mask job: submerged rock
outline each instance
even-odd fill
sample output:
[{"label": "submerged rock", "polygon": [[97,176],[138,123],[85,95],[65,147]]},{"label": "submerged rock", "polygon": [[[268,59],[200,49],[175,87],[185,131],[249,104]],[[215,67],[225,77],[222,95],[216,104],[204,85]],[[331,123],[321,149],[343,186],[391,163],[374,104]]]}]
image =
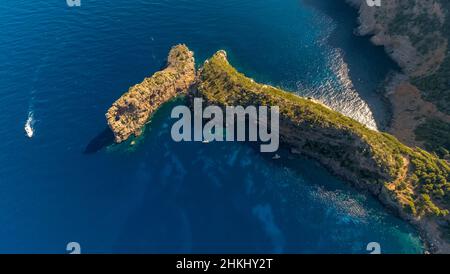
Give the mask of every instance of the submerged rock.
[{"label": "submerged rock", "polygon": [[128,139],[131,135],[140,136],[143,127],[149,120],[153,112],[157,110],[162,104],[182,93],[186,93],[195,79],[195,63],[193,53],[184,45],[178,45],[171,48],[168,58],[167,67],[163,70],[157,72],[150,77],[143,80],[143,82],[132,87],[113,104],[106,114],[107,122],[114,134],[115,142],[119,143]]}]

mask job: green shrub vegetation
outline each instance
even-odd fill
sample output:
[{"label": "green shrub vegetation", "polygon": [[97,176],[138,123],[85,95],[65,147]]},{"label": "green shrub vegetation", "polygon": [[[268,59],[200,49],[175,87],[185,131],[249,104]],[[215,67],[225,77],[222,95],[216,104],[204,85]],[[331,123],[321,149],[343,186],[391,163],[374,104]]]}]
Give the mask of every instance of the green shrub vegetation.
[{"label": "green shrub vegetation", "polygon": [[[410,20],[415,28],[421,28],[418,36],[415,40],[422,44],[417,49],[423,54],[435,49],[435,47],[439,39],[432,40],[435,35],[431,34],[438,32],[447,40],[447,50],[445,59],[438,69],[434,72],[423,77],[417,77],[412,80],[413,84],[417,86],[422,92],[424,99],[432,102],[443,112],[450,115],[450,52],[449,48],[450,32],[450,1],[446,0],[440,0],[439,2],[445,15],[445,20],[444,24],[440,24],[436,17],[430,16],[423,16],[427,17],[420,21]],[[414,35],[407,32],[410,37],[414,37]],[[404,27],[409,26],[407,23]]]},{"label": "green shrub vegetation", "polygon": [[450,124],[437,118],[428,119],[423,123],[418,126],[415,131],[416,139],[419,141],[423,141],[427,150],[435,152],[440,158],[446,159],[450,159]]},{"label": "green shrub vegetation", "polygon": [[316,156],[315,158],[339,162],[341,168],[346,170],[345,174],[356,174],[358,179],[352,180],[356,183],[364,182],[369,190],[373,185],[382,187],[389,192],[391,197],[408,213],[418,216],[426,215],[441,216],[447,215],[450,202],[450,169],[447,162],[421,149],[408,147],[389,134],[371,130],[362,124],[331,109],[315,101],[266,85],[257,84],[251,79],[236,71],[228,62],[224,52],[219,52],[206,62],[200,70],[198,93],[211,103],[224,106],[231,105],[275,105],[280,107],[280,117],[282,125],[300,129],[295,136],[280,136],[281,140],[291,140],[301,139],[301,134],[318,134],[314,138],[304,137],[302,150]]},{"label": "green shrub vegetation", "polygon": [[420,7],[423,1],[400,0],[395,11],[390,10],[384,11],[381,9],[377,17],[380,21],[388,16],[381,12],[396,12],[392,20],[388,21],[388,34],[395,35],[408,36],[413,45],[422,56],[426,56],[430,53],[436,50],[440,46],[447,44],[447,50],[445,59],[436,71],[431,71],[423,76],[413,78],[412,83],[420,89],[423,95],[423,98],[434,103],[442,112],[450,114],[450,56],[448,48],[448,44],[450,37],[450,1],[446,0],[436,0],[440,5],[442,12],[444,12],[444,23],[439,17],[429,13],[428,9]]}]

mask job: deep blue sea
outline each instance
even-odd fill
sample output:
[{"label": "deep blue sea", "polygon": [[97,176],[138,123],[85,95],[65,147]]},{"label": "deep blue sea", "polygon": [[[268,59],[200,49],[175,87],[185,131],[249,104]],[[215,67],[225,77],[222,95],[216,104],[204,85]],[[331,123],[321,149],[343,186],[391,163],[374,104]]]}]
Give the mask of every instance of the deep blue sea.
[{"label": "deep blue sea", "polygon": [[[365,253],[368,242],[380,242],[382,252],[407,253],[422,252],[422,244],[417,233],[407,224],[386,211],[374,198],[356,190],[311,160],[294,158],[284,154],[281,160],[273,160],[244,143],[174,143],[170,137],[170,110],[181,101],[170,102],[156,113],[138,144],[131,149],[127,144],[106,146],[96,152],[86,153],[86,148],[101,137],[106,127],[105,112],[114,101],[130,87],[161,68],[172,45],[185,42],[195,53],[198,66],[218,49],[227,49],[232,64],[255,80],[281,87],[299,94],[318,98],[338,110],[374,128],[382,128],[387,119],[387,109],[376,91],[386,75],[395,65],[385,56],[383,49],[372,46],[367,38],[355,37],[356,13],[341,0],[114,0],[81,0],[81,7],[68,7],[65,0],[32,1],[28,0],[2,0],[0,11],[0,253],[66,253],[66,244],[73,241],[80,243],[82,253],[167,253],[178,252],[201,253],[279,253]],[[30,139],[25,135],[24,126],[29,116],[35,135]]]}]

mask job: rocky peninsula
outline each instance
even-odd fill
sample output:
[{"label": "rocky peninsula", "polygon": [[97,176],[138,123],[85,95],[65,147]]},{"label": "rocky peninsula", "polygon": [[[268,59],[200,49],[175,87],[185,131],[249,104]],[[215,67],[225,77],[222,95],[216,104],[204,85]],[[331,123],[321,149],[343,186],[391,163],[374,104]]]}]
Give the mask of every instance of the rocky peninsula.
[{"label": "rocky peninsula", "polygon": [[138,135],[152,113],[164,102],[181,93],[186,93],[193,83],[193,87],[189,93],[190,97],[201,97],[209,104],[223,106],[237,105],[244,106],[279,106],[280,114],[280,142],[293,153],[305,155],[318,161],[329,170],[359,188],[369,192],[404,219],[417,226],[425,236],[432,252],[450,252],[449,228],[450,190],[450,167],[446,161],[417,147],[406,146],[390,134],[371,130],[364,125],[329,108],[315,100],[304,98],[268,85],[259,84],[239,72],[228,63],[226,51],[219,51],[200,68],[195,78],[193,55],[185,46],[177,46],[172,49],[169,55],[169,65],[167,69],[158,73],[132,88],[113,105],[107,114],[108,123],[115,134],[117,142],[121,142],[133,134]]},{"label": "rocky peninsula", "polygon": [[157,72],[150,77],[143,80],[143,82],[132,87],[115,102],[113,104],[106,114],[107,123],[114,134],[115,140],[118,143],[125,141],[132,135],[139,136],[144,126],[149,120],[152,114],[156,110],[164,103],[178,95],[187,92],[195,80],[195,63],[193,53],[184,45],[177,45],[170,50],[167,62],[167,66],[164,70]]},{"label": "rocky peninsula", "polygon": [[367,190],[403,218],[416,225],[425,234],[434,252],[450,252],[449,230],[450,188],[450,168],[447,162],[419,148],[408,147],[389,134],[372,130],[358,122],[339,113],[315,101],[300,97],[270,86],[259,84],[239,73],[230,65],[224,51],[219,51],[200,68],[197,94],[209,103],[223,106],[232,105],[275,105],[280,107],[280,141],[294,153],[302,154],[317,160],[331,171],[361,189]]}]

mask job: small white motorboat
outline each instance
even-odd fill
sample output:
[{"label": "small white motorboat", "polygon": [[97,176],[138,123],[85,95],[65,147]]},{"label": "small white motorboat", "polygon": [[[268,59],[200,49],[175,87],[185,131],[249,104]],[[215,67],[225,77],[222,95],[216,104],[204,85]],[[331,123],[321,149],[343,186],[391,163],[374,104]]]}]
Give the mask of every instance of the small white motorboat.
[{"label": "small white motorboat", "polygon": [[28,118],[25,124],[24,129],[26,134],[28,138],[32,138],[34,134],[33,123],[34,123],[33,118],[33,114],[31,111],[28,116]]}]

